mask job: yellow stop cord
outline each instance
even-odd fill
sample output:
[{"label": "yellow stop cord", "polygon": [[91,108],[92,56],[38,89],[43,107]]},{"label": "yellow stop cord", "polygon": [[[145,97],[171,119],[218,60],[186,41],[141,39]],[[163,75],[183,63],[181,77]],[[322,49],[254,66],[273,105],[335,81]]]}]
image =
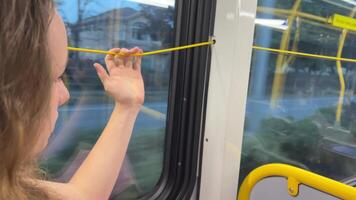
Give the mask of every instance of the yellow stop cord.
[{"label": "yellow stop cord", "polygon": [[341,58],[333,56],[329,56],[323,55],[306,53],[294,51],[283,50],[279,49],[269,48],[257,46],[253,46],[253,49],[258,50],[267,51],[276,53],[294,55],[304,57],[315,58],[320,59],[337,61],[350,62],[356,63],[356,59],[346,58]]},{"label": "yellow stop cord", "polygon": [[[131,56],[145,56],[157,54],[170,52],[177,51],[185,49],[193,48],[195,47],[206,46],[215,44],[216,41],[215,40],[211,40],[211,41],[199,43],[188,45],[171,48],[147,52],[140,54],[135,54]],[[70,51],[83,52],[87,53],[104,54],[116,55],[125,56],[123,53],[116,53],[108,51],[92,49],[82,48],[68,47],[67,49]]]},{"label": "yellow stop cord", "polygon": [[[270,48],[258,46],[253,46],[253,49],[257,50],[266,51],[282,54],[296,55],[297,56],[313,58],[320,59],[337,61],[350,62],[356,63],[356,59],[346,58],[341,58],[333,56],[322,55],[293,51]],[[132,56],[145,56],[157,54],[170,52],[197,47],[204,46],[212,45],[216,43],[215,39],[210,41],[188,45],[170,48],[152,51],[143,53],[144,54],[136,54]],[[121,53],[118,54],[113,52],[101,50],[94,49],[82,48],[68,47],[67,49],[70,51],[82,52],[87,53],[103,54],[118,55],[125,56],[125,55]]]}]

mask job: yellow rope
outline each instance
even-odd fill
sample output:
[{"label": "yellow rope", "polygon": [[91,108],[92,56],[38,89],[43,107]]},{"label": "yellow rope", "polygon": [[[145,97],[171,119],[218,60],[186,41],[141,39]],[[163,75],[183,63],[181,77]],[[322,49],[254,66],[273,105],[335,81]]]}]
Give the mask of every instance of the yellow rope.
[{"label": "yellow rope", "polygon": [[[303,57],[307,57],[320,59],[338,61],[349,62],[356,63],[356,59],[346,58],[331,56],[315,54],[293,51],[270,48],[258,46],[253,46],[253,49],[258,50],[267,51],[275,53],[284,54],[294,55]],[[205,46],[215,44],[215,41],[208,41],[210,42],[206,42],[189,45],[160,50],[148,52],[141,54],[133,55],[136,56],[144,56],[156,54],[169,52],[181,50],[191,48],[202,46]],[[80,48],[68,47],[69,52],[70,51],[74,51],[90,53],[103,54],[105,54],[118,55],[114,53],[113,52],[100,50],[90,49]]]},{"label": "yellow rope", "polygon": [[[164,53],[186,49],[203,46],[206,46],[215,44],[215,40],[213,40],[211,41],[205,42],[188,45],[171,48],[159,50],[148,52],[146,52],[142,54],[136,54],[132,56],[144,56],[157,54]],[[100,50],[83,48],[68,47],[67,49],[70,51],[84,52],[86,53],[105,54],[116,55],[125,56],[125,55],[121,53],[118,54],[113,52]]]},{"label": "yellow rope", "polygon": [[356,59],[346,58],[344,58],[332,56],[323,55],[306,53],[294,51],[283,50],[279,49],[269,48],[257,46],[253,46],[253,49],[258,50],[267,51],[282,54],[296,55],[297,56],[313,58],[326,60],[339,61],[356,63]]}]

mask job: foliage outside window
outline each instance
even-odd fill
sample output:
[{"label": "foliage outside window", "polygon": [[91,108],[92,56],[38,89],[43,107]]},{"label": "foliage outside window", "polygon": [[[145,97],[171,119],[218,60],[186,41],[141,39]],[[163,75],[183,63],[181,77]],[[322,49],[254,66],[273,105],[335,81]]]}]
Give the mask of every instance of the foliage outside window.
[{"label": "foliage outside window", "polygon": [[[355,93],[356,85],[356,67],[354,63],[341,62],[342,74],[345,80],[345,94],[343,95],[341,119],[336,119],[336,114],[340,96],[341,86],[336,62],[318,59],[292,56],[284,56],[264,51],[253,50],[249,91],[247,103],[240,174],[240,183],[251,170],[268,163],[285,163],[300,167],[339,181],[356,174],[356,103]],[[256,24],[254,40],[254,45],[323,55],[336,56],[339,49],[342,48],[342,57],[351,58],[356,58],[356,37],[355,32],[349,31],[342,46],[340,40],[343,30],[332,26],[325,21],[334,14],[339,14],[355,18],[353,11],[353,6],[342,0],[333,1],[325,0],[288,0],[259,0],[257,18],[271,20],[282,20],[287,27],[286,29],[272,27],[265,24]]]}]

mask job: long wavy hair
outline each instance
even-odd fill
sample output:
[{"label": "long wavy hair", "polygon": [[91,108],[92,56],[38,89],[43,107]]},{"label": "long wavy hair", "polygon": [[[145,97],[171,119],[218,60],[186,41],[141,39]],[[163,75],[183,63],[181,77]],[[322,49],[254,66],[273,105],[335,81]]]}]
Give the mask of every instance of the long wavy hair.
[{"label": "long wavy hair", "polygon": [[54,13],[54,6],[52,0],[0,0],[0,199],[49,199],[48,192],[38,186],[34,180],[38,177],[38,167],[34,151],[39,138],[41,122],[45,119],[49,108],[50,94],[52,83],[52,76],[51,65],[48,46],[48,30],[51,19]]}]

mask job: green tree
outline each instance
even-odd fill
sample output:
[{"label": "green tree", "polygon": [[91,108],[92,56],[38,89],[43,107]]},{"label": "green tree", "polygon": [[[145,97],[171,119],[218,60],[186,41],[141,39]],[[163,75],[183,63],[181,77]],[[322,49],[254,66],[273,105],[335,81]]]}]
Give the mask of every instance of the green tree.
[{"label": "green tree", "polygon": [[293,130],[289,134],[287,139],[281,145],[281,151],[285,153],[289,158],[302,163],[306,164],[310,164],[314,161],[319,159],[318,151],[319,147],[319,142],[321,137],[319,133],[319,130],[316,124],[310,120],[306,120],[298,121],[293,124]]}]

